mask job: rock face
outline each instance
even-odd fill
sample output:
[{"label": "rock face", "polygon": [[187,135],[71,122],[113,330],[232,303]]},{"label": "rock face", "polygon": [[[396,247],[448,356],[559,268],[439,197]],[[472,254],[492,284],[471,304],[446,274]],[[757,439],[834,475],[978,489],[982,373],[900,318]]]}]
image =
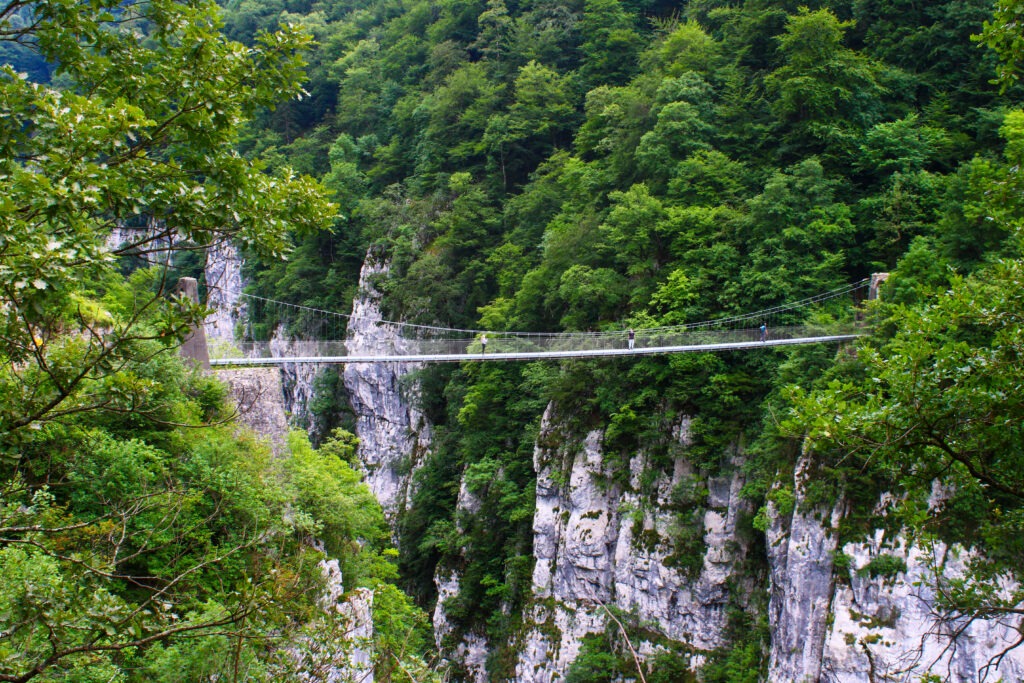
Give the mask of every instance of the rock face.
[{"label": "rock face", "polygon": [[[389,520],[394,521],[398,512],[405,508],[410,492],[411,476],[427,451],[431,440],[431,427],[425,417],[415,406],[416,385],[403,381],[404,376],[421,366],[410,363],[364,363],[345,365],[343,378],[356,419],[356,433],[360,441],[358,457],[366,473],[366,482],[381,504]],[[375,280],[388,274],[388,264],[369,254],[361,272],[359,295],[353,304],[346,345],[349,353],[367,352],[381,345],[401,346],[401,337],[396,326],[384,322],[380,307],[381,294],[374,285]]]},{"label": "rock face", "polygon": [[[857,683],[870,680],[916,680],[928,671],[944,680],[975,681],[988,667],[988,680],[1024,681],[1024,654],[1017,650],[997,661],[997,657],[1020,637],[1020,618],[948,623],[938,622],[932,608],[936,598],[929,584],[935,570],[949,576],[963,575],[964,554],[940,544],[928,549],[917,546],[907,547],[902,538],[888,539],[880,529],[869,542],[845,545],[843,551],[851,560],[848,571],[840,575],[832,605],[833,622],[826,636],[822,678],[840,683]],[[906,568],[889,576],[871,575],[871,563],[881,557],[898,558]],[[950,637],[954,629],[965,628],[964,633],[954,647]]]},{"label": "rock face", "polygon": [[[247,300],[242,296],[244,286],[243,271],[243,260],[234,245],[228,242],[217,244],[208,251],[205,269],[207,304],[212,310],[203,325],[209,345],[214,353],[225,350],[216,347],[233,345],[236,341],[239,324],[246,319]],[[287,363],[281,365],[275,370],[279,375],[278,387],[283,398],[283,407],[289,423],[308,428],[316,423],[310,416],[309,408],[314,392],[314,381],[321,372],[330,370],[323,365]],[[287,336],[284,327],[277,327],[269,343],[271,356],[294,355],[301,346],[301,342]],[[314,440],[319,436],[310,429],[310,435]]]},{"label": "rock face", "polygon": [[[948,681],[977,681],[988,665],[989,680],[1024,680],[1024,652],[1018,649],[998,657],[1019,638],[1020,617],[943,624],[935,611],[936,597],[931,587],[936,570],[951,579],[963,575],[964,554],[939,544],[932,548],[909,547],[902,536],[888,537],[879,529],[870,541],[846,544],[841,550],[849,561],[836,568],[837,530],[843,513],[842,504],[829,508],[806,509],[806,481],[811,462],[802,456],[794,473],[794,508],[783,515],[769,503],[770,523],[767,536],[771,583],[769,614],[772,641],[768,680],[850,683],[917,680],[928,672]],[[954,630],[964,629],[954,646],[950,636]]]},{"label": "rock face", "polygon": [[161,250],[169,244],[164,237],[153,238],[159,233],[162,223],[152,218],[148,218],[146,226],[133,226],[115,225],[106,239],[106,248],[111,251],[134,244],[145,244],[145,249],[149,251],[148,258],[155,263],[161,263],[166,256],[166,252]]},{"label": "rock face", "polygon": [[810,464],[809,456],[803,455],[796,468],[793,510],[781,515],[773,503],[769,503],[770,526],[766,531],[771,580],[769,611],[772,645],[769,666],[769,680],[818,681],[820,676],[826,626],[834,584],[833,571],[838,525],[842,517],[843,508],[805,510],[805,480]]},{"label": "rock face", "polygon": [[[446,600],[458,594],[460,587],[460,577],[458,572],[439,570],[433,579],[437,590],[437,600],[432,618],[435,640],[438,651],[450,653],[449,661],[457,662],[465,671],[469,680],[475,683],[488,683],[489,679],[486,664],[489,648],[487,640],[484,636],[474,633],[463,633],[456,639],[454,633],[455,628],[450,622],[444,606]],[[456,508],[456,521],[464,519],[466,514],[474,514],[480,510],[480,500],[471,493],[463,480],[460,487]],[[464,531],[460,525],[459,532]]]},{"label": "rock face", "polygon": [[287,414],[280,374],[276,368],[220,368],[216,374],[227,383],[238,408],[240,422],[268,441],[275,453],[285,452],[288,429]]},{"label": "rock face", "polygon": [[[289,416],[294,412],[294,402],[285,390],[288,385],[281,380],[288,376],[275,368],[224,368],[217,369],[218,376],[228,384],[239,411],[239,421],[270,442],[276,454],[284,451],[289,427]],[[219,243],[207,255],[205,273],[207,285],[207,305],[214,310],[207,318],[203,327],[210,346],[234,344],[237,323],[244,318],[245,310],[241,295],[244,284],[242,276],[242,260],[235,246],[229,243]]]},{"label": "rock face", "polygon": [[[585,634],[603,631],[608,618],[602,605],[612,605],[631,613],[666,637],[692,644],[697,649],[714,648],[724,643],[725,605],[734,568],[747,549],[736,534],[736,518],[749,506],[738,497],[743,480],[737,467],[732,475],[707,481],[696,478],[684,452],[689,442],[688,419],[681,419],[674,432],[676,453],[650,484],[642,474],[655,464],[641,452],[630,460],[628,481],[617,480],[604,462],[601,431],[590,431],[579,444],[562,436],[550,405],[543,418],[538,445],[533,456],[537,475],[537,505],[534,520],[534,549],[536,561],[533,579],[534,606],[527,618],[532,625],[521,641],[516,681],[542,683],[562,680],[580,650]],[[680,521],[676,510],[681,495],[691,503],[685,518],[709,547],[698,544],[688,562],[674,557],[670,537]]]},{"label": "rock face", "polygon": [[346,661],[342,666],[330,672],[328,679],[328,683],[345,683],[351,681],[362,683],[373,683],[373,659],[372,654],[373,624],[372,613],[374,592],[367,588],[357,588],[338,607],[338,611],[346,625],[345,631],[346,637],[353,645]]},{"label": "rock face", "polygon": [[[299,668],[294,678],[300,681],[324,681],[328,683],[373,683],[373,606],[374,592],[367,588],[356,588],[346,594],[339,562],[335,559],[320,560],[319,567],[325,582],[325,589],[317,604],[330,619],[341,636],[333,639],[330,634],[322,638],[303,636],[289,651]],[[323,543],[314,540],[311,547],[323,553]]]},{"label": "rock face", "polygon": [[241,296],[244,284],[242,274],[243,262],[236,247],[230,243],[219,243],[212,248],[207,255],[205,274],[207,297],[207,304],[214,312],[205,320],[205,330],[208,341],[213,344],[222,343],[229,344],[235,341],[237,324],[245,318],[245,305]]},{"label": "rock face", "polygon": [[[315,423],[310,411],[310,406],[315,390],[315,380],[321,372],[336,372],[335,367],[316,363],[283,363],[278,366],[286,408],[292,424],[306,428],[314,440],[320,436],[312,427]],[[278,326],[270,342],[270,354],[275,357],[303,354],[302,347],[303,342],[287,337],[283,328]],[[316,342],[308,344],[312,348]]]}]

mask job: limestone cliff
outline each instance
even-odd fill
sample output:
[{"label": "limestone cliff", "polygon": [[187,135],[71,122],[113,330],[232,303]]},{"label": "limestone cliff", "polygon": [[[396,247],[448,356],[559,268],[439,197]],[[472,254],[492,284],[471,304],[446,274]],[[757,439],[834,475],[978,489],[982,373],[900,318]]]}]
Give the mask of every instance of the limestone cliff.
[{"label": "limestone cliff", "polygon": [[[460,587],[460,577],[457,571],[440,570],[435,574],[434,581],[437,591],[437,599],[433,615],[435,641],[439,652],[443,653],[448,661],[456,663],[462,668],[473,683],[487,683],[490,679],[486,665],[490,645],[483,634],[469,632],[456,635],[445,608],[445,601],[459,593]],[[460,486],[456,507],[456,524],[467,515],[476,514],[480,508],[480,500],[470,492],[464,480]]]},{"label": "limestone cliff", "polygon": [[768,503],[770,523],[766,533],[768,559],[771,571],[771,591],[769,609],[772,643],[769,665],[769,679],[790,681],[819,680],[823,655],[824,637],[835,582],[833,575],[838,526],[843,514],[841,503],[828,508],[815,507],[808,510],[805,498],[807,472],[810,466],[809,457],[804,454],[798,463],[795,476],[795,498],[792,510],[782,515],[773,502]]},{"label": "limestone cliff", "polygon": [[240,422],[268,441],[275,452],[284,452],[288,431],[287,413],[279,371],[274,368],[222,368],[217,371],[218,377],[227,384],[237,407]]},{"label": "limestone cliff", "polygon": [[244,285],[242,270],[243,262],[237,248],[232,243],[217,243],[208,253],[205,270],[205,277],[207,296],[206,305],[213,310],[204,323],[207,338],[211,344],[230,344],[236,340],[236,328],[245,317],[245,304],[241,296]]},{"label": "limestone cliff", "polygon": [[[868,680],[913,680],[928,672],[946,680],[975,681],[987,672],[989,680],[1024,681],[1024,653],[1014,651],[1001,659],[1001,653],[1020,638],[1019,618],[945,622],[934,610],[936,595],[931,587],[933,572],[937,571],[952,577],[962,575],[966,553],[939,543],[931,547],[909,546],[901,537],[889,538],[880,530],[867,542],[846,544],[841,551],[850,559],[848,569],[837,576],[837,587],[832,599],[831,622],[826,634],[822,678],[839,683],[857,683]],[[872,575],[872,561],[885,556],[898,558],[906,568],[890,576]],[[956,643],[950,638],[954,632],[963,629]]]},{"label": "limestone cliff", "polygon": [[[534,604],[516,668],[516,681],[542,683],[563,680],[586,634],[604,630],[607,618],[603,605],[611,605],[631,614],[667,638],[692,644],[698,651],[724,645],[725,607],[736,565],[747,551],[746,542],[736,534],[736,518],[750,507],[739,495],[743,482],[736,454],[727,459],[729,472],[709,480],[697,478],[685,454],[689,441],[689,420],[682,416],[673,431],[674,453],[668,466],[661,466],[652,481],[643,474],[655,464],[642,452],[630,459],[628,481],[615,477],[604,462],[601,430],[590,431],[579,444],[564,436],[552,406],[544,415],[534,459],[537,476],[537,507],[534,519],[535,570],[533,576]],[[679,518],[673,507],[678,507],[680,491],[690,496],[691,513],[706,544],[689,564],[674,557],[675,548],[670,540]],[[691,495],[695,489],[707,495]]]},{"label": "limestone cliff", "polygon": [[[431,426],[415,404],[416,385],[403,379],[420,366],[410,363],[363,363],[345,365],[343,379],[356,420],[355,430],[360,442],[358,456],[366,475],[366,482],[381,504],[387,517],[393,522],[398,512],[405,508],[410,492],[411,476],[429,448],[431,437]],[[375,284],[376,279],[387,275],[389,264],[370,253],[360,274],[359,294],[353,303],[346,345],[350,353],[365,352],[382,345],[401,345],[399,328],[384,321],[380,306],[381,295]]]},{"label": "limestone cliff", "polygon": [[[533,458],[537,476],[532,600],[521,635],[512,647],[518,653],[513,679],[518,683],[551,683],[564,680],[587,635],[604,631],[608,620],[604,606],[615,606],[661,636],[691,648],[690,667],[697,670],[704,661],[701,653],[728,646],[726,606],[750,606],[755,592],[767,593],[771,639],[768,680],[867,683],[883,680],[916,680],[929,671],[951,681],[976,681],[987,665],[994,680],[1024,680],[1024,652],[1014,650],[998,658],[1019,636],[1019,618],[947,624],[937,621],[934,595],[928,587],[932,570],[958,576],[966,559],[954,549],[909,547],[901,537],[887,538],[880,530],[872,540],[838,547],[838,528],[847,509],[842,501],[825,507],[809,503],[810,460],[800,457],[791,483],[793,501],[785,510],[768,503],[765,556],[743,562],[754,549],[738,521],[754,511],[743,495],[743,462],[740,451],[723,454],[721,472],[702,478],[688,460],[689,420],[682,415],[673,430],[669,463],[640,451],[629,462],[628,478],[613,471],[604,452],[602,429],[573,436],[550,405],[544,416]],[[439,646],[477,683],[492,680],[485,666],[490,648],[484,636],[471,633],[445,640],[453,630],[443,609],[444,600],[458,593],[460,575],[449,572],[437,576],[438,606],[434,614]],[[700,557],[680,557],[678,529],[681,521],[697,520]],[[872,575],[871,561],[885,554],[899,558],[906,570]],[[462,486],[459,497],[460,514],[472,514],[479,504]],[[758,563],[768,565],[768,586],[743,573]],[[656,654],[658,646],[640,642],[640,656]],[[963,628],[955,645],[949,636],[954,628]],[[850,559],[837,565],[840,552]]]},{"label": "limestone cliff", "polygon": [[[909,546],[903,536],[878,530],[870,540],[838,546],[837,530],[844,511],[842,503],[826,508],[806,505],[808,458],[800,458],[793,481],[794,508],[783,514],[769,504],[771,520],[767,535],[771,582],[770,624],[772,641],[769,680],[851,683],[918,680],[927,672],[947,681],[978,681],[986,672],[990,680],[1024,680],[1024,652],[1018,649],[1001,656],[1020,636],[1020,617],[945,623],[936,609],[936,596],[932,588],[935,571],[948,578],[962,577],[965,558],[963,551],[938,544],[929,547]],[[874,571],[872,562],[885,557],[885,571]],[[836,567],[839,552],[846,561]]]},{"label": "limestone cliff", "polygon": [[[216,346],[233,346],[239,335],[239,327],[245,321],[247,301],[242,295],[245,284],[243,276],[243,261],[236,246],[228,242],[215,244],[207,254],[204,275],[206,284],[207,306],[212,310],[205,320],[204,329],[212,351],[217,351]],[[316,364],[285,363],[273,370],[279,377],[273,389],[274,395],[281,394],[282,406],[288,425],[310,428],[310,437],[316,439],[319,435],[311,428],[315,423],[310,414],[310,403],[314,394],[314,383],[320,372],[336,370]],[[296,340],[290,337],[284,328],[279,326],[274,330],[270,345],[270,354],[276,356],[295,354]],[[257,382],[269,387],[271,381],[268,372],[254,373],[246,382]]]},{"label": "limestone cliff", "polygon": [[[314,440],[320,436],[314,430],[315,421],[311,415],[310,406],[315,390],[315,380],[321,372],[337,372],[336,367],[311,363],[283,363],[278,366],[285,401],[291,424],[306,429]],[[277,327],[270,343],[271,356],[279,357],[302,353],[301,341],[290,338],[282,327]]]}]

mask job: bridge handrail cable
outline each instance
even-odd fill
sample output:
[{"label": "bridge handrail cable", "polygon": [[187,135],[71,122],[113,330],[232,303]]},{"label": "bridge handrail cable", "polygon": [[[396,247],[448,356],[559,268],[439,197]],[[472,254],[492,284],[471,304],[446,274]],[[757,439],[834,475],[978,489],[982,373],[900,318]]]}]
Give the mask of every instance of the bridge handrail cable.
[{"label": "bridge handrail cable", "polygon": [[[467,328],[458,328],[402,322],[380,319],[375,316],[362,316],[337,312],[268,298],[243,292],[239,297],[317,314],[352,320],[367,319],[375,324],[391,326],[401,329],[411,329],[448,334],[460,334],[473,336],[487,334],[495,338],[538,338],[559,339],[617,337],[622,335],[622,330],[591,332],[537,332],[501,331]],[[836,289],[799,300],[750,313],[677,325],[642,328],[644,334],[671,334],[675,332],[697,331],[703,329],[760,320],[849,294],[869,286],[870,279],[866,278]]]}]

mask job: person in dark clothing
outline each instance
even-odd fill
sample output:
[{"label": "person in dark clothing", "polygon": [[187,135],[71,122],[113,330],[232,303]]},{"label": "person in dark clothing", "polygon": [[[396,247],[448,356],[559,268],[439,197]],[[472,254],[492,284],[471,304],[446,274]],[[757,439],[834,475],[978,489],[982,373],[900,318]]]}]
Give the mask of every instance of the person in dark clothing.
[{"label": "person in dark clothing", "polygon": [[482,349],[482,353],[486,354],[486,349],[488,341],[487,336],[486,334],[482,334],[480,338],[480,341]]},{"label": "person in dark clothing", "polygon": [[635,340],[635,330],[631,328],[628,331],[628,349],[633,351]]}]

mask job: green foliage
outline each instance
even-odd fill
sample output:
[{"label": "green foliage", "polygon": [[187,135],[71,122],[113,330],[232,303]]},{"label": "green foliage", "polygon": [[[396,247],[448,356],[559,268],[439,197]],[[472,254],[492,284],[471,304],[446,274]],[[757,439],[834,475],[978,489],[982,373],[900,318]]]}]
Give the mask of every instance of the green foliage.
[{"label": "green foliage", "polygon": [[764,679],[768,658],[766,654],[769,640],[769,626],[767,618],[761,614],[756,616],[732,608],[729,613],[729,631],[733,645],[710,654],[708,663],[701,669],[701,680],[710,683],[754,683]]},{"label": "green foliage", "polygon": [[[68,88],[45,85],[48,67],[3,39],[3,156],[0,252],[0,308],[0,424],[4,455],[34,493],[54,462],[82,483],[81,505],[102,509],[90,496],[128,503],[93,481],[106,466],[123,487],[153,486],[188,449],[173,426],[222,418],[219,388],[151,355],[174,343],[202,310],[160,298],[164,274],[140,268],[127,283],[111,276],[101,238],[109,225],[148,225],[199,245],[232,235],[263,257],[252,276],[257,294],[342,311],[352,298],[366,249],[392,266],[378,283],[388,317],[471,328],[615,330],[692,322],[794,301],[899,264],[874,321],[878,342],[857,361],[835,367],[831,347],[792,351],[425,371],[422,402],[437,430],[410,507],[400,520],[402,580],[423,606],[432,601],[434,569],[460,571],[463,590],[448,607],[457,627],[511,643],[530,582],[533,447],[540,415],[551,401],[572,430],[604,429],[607,464],[619,469],[642,449],[662,468],[677,454],[664,435],[681,413],[691,416],[688,458],[703,474],[719,471],[739,444],[749,459],[747,492],[758,506],[768,497],[784,515],[796,504],[788,478],[805,429],[820,446],[807,500],[850,499],[844,537],[877,525],[876,496],[889,483],[936,472],[945,464],[956,493],[927,525],[921,496],[910,495],[900,516],[914,527],[992,551],[994,563],[949,594],[992,601],[982,587],[1018,553],[1009,473],[1014,471],[1012,299],[1020,207],[1020,113],[1004,116],[991,76],[1013,93],[1021,53],[1016,0],[1002,1],[981,35],[1003,65],[968,43],[991,9],[981,1],[923,3],[690,3],[682,10],[666,2],[291,2],[244,0],[225,9],[224,39],[211,4],[161,2],[143,18],[140,6],[101,2],[92,10],[40,1],[38,49]],[[284,464],[280,493],[302,501],[282,539],[322,532],[353,578],[371,584],[391,574],[378,519],[349,468],[351,441],[329,437],[318,452],[300,441]],[[924,376],[937,390],[919,387],[962,463],[936,444],[866,453],[865,439],[894,443],[873,421],[906,427],[895,406],[916,396],[900,380]],[[733,633],[735,647],[705,666],[704,680],[749,680],[764,668],[764,624],[751,622]],[[151,649],[146,669],[213,677],[233,641],[211,637],[194,656],[174,642]],[[702,554],[701,495],[680,490],[673,536],[679,562],[695,572]],[[338,423],[342,392],[336,373],[317,382],[315,431],[323,439]],[[592,646],[573,675],[598,679],[622,664],[615,649]],[[380,598],[400,619],[383,646],[396,653],[415,619],[392,594]],[[807,421],[787,432],[777,423],[789,404],[780,387],[792,384]],[[321,177],[343,215],[334,220],[315,183],[294,176],[289,167]],[[274,667],[246,648],[238,662],[253,680]],[[481,505],[474,516],[455,512],[461,478]],[[297,78],[309,34],[317,40],[301,101]],[[28,28],[28,13],[14,6],[0,17],[4,31]],[[92,466],[73,455],[88,433],[99,445]],[[212,511],[193,496],[180,504],[194,522]],[[210,621],[232,607],[205,602],[190,612]],[[977,421],[954,419],[965,407],[977,409]],[[287,262],[270,259],[296,242]],[[308,235],[333,221],[334,233]],[[786,313],[774,324],[805,321]],[[328,639],[330,625],[308,627]]]},{"label": "green foliage", "polygon": [[[578,654],[566,673],[566,680],[581,683],[608,683],[625,678],[637,678],[639,673],[650,683],[693,683],[699,679],[691,669],[692,649],[672,643],[658,636],[637,618],[635,614],[624,613],[610,606],[610,611],[618,621],[608,618],[603,632],[590,634],[584,637]],[[638,664],[625,638],[635,641],[642,638],[651,640],[656,646],[654,654],[644,658]]]},{"label": "green foliage", "polygon": [[623,83],[637,70],[636,57],[639,50],[641,38],[634,27],[635,18],[620,3],[613,0],[585,0],[583,15],[580,25],[582,43],[580,47],[586,57],[581,67],[582,76],[590,87],[606,84],[618,85]]},{"label": "green foliage", "polygon": [[[247,47],[223,38],[217,7],[207,2],[95,3],[89,6],[31,2],[32,24],[17,23],[19,4],[0,12],[0,44],[27,43],[57,69],[54,84],[34,82],[5,64],[0,69],[4,122],[0,135],[0,213],[4,215],[0,254],[0,679],[11,680],[292,680],[300,663],[284,651],[319,650],[321,662],[346,651],[342,616],[317,604],[326,587],[319,563],[331,555],[344,567],[347,588],[366,583],[382,587],[382,618],[393,613],[397,624],[422,624],[426,618],[384,582],[397,576],[381,509],[350,465],[355,446],[352,436],[339,432],[318,452],[296,436],[291,458],[272,461],[266,448],[224,421],[232,414],[224,385],[177,359],[176,347],[206,309],[171,293],[170,262],[185,274],[202,269],[202,261],[181,251],[231,238],[264,258],[283,254],[291,239],[328,226],[335,212],[314,181],[240,157],[234,148],[242,120],[300,92],[302,58],[309,37],[292,28],[258,34]],[[387,651],[399,667],[420,664],[427,643],[420,634]],[[106,235],[115,227],[131,229],[128,245],[106,245]],[[119,272],[118,255],[137,259],[127,278]],[[166,257],[164,267],[136,267]],[[417,681],[430,673],[420,666]]]},{"label": "green foliage", "polygon": [[[863,379],[836,380],[812,394],[796,393],[799,421],[818,454],[842,453],[869,468],[880,479],[896,483],[906,495],[890,512],[920,539],[940,537],[980,550],[967,579],[954,591],[939,589],[948,609],[972,612],[986,606],[998,611],[1006,602],[980,587],[993,576],[1015,572],[1019,564],[1018,520],[1024,492],[1019,479],[1019,434],[1023,421],[1013,387],[1021,381],[1016,357],[1020,327],[1019,291],[1023,265],[1018,257],[984,267],[968,277],[952,277],[949,290],[928,296],[921,288],[922,303],[911,306],[896,304],[881,307],[878,314],[886,316],[893,335],[863,346],[859,360],[867,367]],[[928,509],[933,479],[948,487],[949,494],[932,509]],[[886,571],[899,571],[898,563],[889,561]]]},{"label": "green foliage", "polygon": [[566,681],[572,683],[611,683],[618,675],[618,671],[622,664],[621,657],[602,651],[595,651],[598,646],[593,645],[596,639],[585,639],[579,655],[574,661],[566,677]]},{"label": "green foliage", "polygon": [[[265,269],[259,284],[267,295],[303,303],[350,297],[361,252],[368,245],[392,267],[379,284],[390,316],[469,328],[537,330],[622,329],[694,322],[797,300],[899,265],[872,320],[878,343],[856,360],[839,364],[833,347],[596,363],[538,363],[523,368],[467,367],[426,373],[422,402],[436,427],[434,450],[419,470],[415,499],[400,521],[403,578],[421,605],[431,604],[435,569],[460,573],[462,591],[445,605],[458,630],[488,633],[491,642],[509,643],[529,587],[534,438],[540,416],[550,401],[570,434],[603,429],[606,464],[622,479],[629,459],[642,450],[653,458],[652,473],[680,453],[664,436],[681,413],[692,417],[686,457],[703,475],[720,472],[738,446],[748,460],[746,493],[762,511],[752,524],[764,532],[769,502],[784,517],[797,505],[791,472],[806,431],[818,447],[803,497],[809,507],[845,496],[851,510],[840,532],[844,539],[892,521],[876,515],[877,496],[894,482],[924,496],[921,481],[947,465],[956,493],[926,526],[920,495],[907,498],[903,514],[928,532],[991,549],[1001,563],[1014,553],[1012,500],[971,483],[972,466],[1006,487],[1016,431],[985,430],[985,419],[1013,412],[1012,391],[998,377],[1013,361],[993,318],[1007,300],[1013,277],[955,296],[961,308],[935,307],[945,291],[994,258],[1017,258],[1013,226],[1020,223],[1018,115],[1002,116],[990,57],[969,43],[991,9],[983,2],[893,3],[691,3],[682,10],[662,2],[413,2],[287,7],[266,1],[231,9],[230,29],[250,35],[286,9],[311,28],[322,46],[311,58],[309,120],[297,108],[260,119],[263,146],[315,168],[314,150],[331,150],[326,178],[346,216],[330,249],[303,245],[291,265]],[[914,394],[889,389],[914,376],[927,376],[935,389],[926,393],[970,464],[954,464],[939,446],[866,452],[863,443],[892,444]],[[709,658],[704,680],[755,680],[764,674],[767,625],[758,616],[732,616],[734,646]],[[703,497],[697,485],[678,492],[671,538],[679,565],[697,572],[703,553]],[[1015,80],[1020,53],[1015,0],[1006,0],[982,35],[1003,61],[1003,87]],[[614,648],[588,642],[572,675],[584,680],[630,674]],[[455,511],[462,480],[479,509],[473,515]],[[863,438],[854,447],[835,436],[849,418]],[[960,399],[978,407],[979,422],[956,421]],[[806,421],[780,424],[793,398]],[[783,313],[773,324],[806,322],[804,314]],[[868,425],[892,416],[892,432]],[[985,360],[970,348],[994,349]]]},{"label": "green foliage", "polygon": [[313,394],[307,406],[313,421],[309,428],[312,439],[321,441],[336,428],[351,430],[355,421],[347,400],[342,374],[331,367],[319,373],[313,380]]},{"label": "green foliage", "polygon": [[[293,435],[290,459],[271,463],[266,452],[249,440],[239,441],[231,427],[206,427],[202,432],[159,426],[149,433],[137,431],[131,423],[96,426],[94,417],[84,413],[65,429],[47,428],[23,446],[19,468],[5,468],[0,511],[0,576],[6,589],[0,591],[0,606],[10,627],[3,672],[10,675],[38,666],[51,677],[73,669],[87,680],[125,676],[134,666],[124,653],[136,653],[149,673],[167,681],[184,671],[239,680],[272,680],[282,674],[270,643],[288,641],[297,626],[323,614],[316,601],[324,589],[317,561],[325,556],[308,545],[314,537],[324,540],[328,555],[338,559],[348,588],[367,583],[384,593],[379,618],[393,620],[381,632],[381,647],[403,659],[421,657],[429,647],[422,632],[425,616],[385,582],[397,576],[386,547],[388,534],[379,505],[347,463],[356,445],[351,436],[339,431],[315,452],[301,435]],[[188,405],[189,383],[169,385],[180,392],[174,402],[182,411],[197,411]],[[397,634],[396,628],[419,628],[414,634]],[[227,628],[243,641],[224,635]],[[44,460],[41,453],[61,454]]]},{"label": "green foliage", "polygon": [[779,37],[779,47],[784,63],[765,78],[765,85],[776,98],[773,103],[776,114],[785,122],[788,130],[784,143],[822,152],[828,157],[847,157],[852,136],[876,122],[881,112],[882,96],[884,91],[882,66],[842,45],[843,35],[854,23],[841,21],[828,9],[813,11],[803,8],[799,14],[788,18],[785,35]]},{"label": "green foliage", "polygon": [[996,78],[1002,93],[1018,83],[1020,65],[1024,57],[1024,42],[1017,24],[1019,16],[1024,8],[1018,0],[999,0],[996,6],[995,15],[991,21],[985,20],[981,36],[972,36],[973,39],[979,39],[994,51],[1001,60]]},{"label": "green foliage", "polygon": [[[109,281],[111,254],[103,243],[112,226],[150,226],[112,252],[152,258],[160,241],[206,245],[231,236],[263,255],[284,252],[288,227],[304,235],[329,223],[334,208],[322,198],[316,183],[285,170],[275,176],[264,172],[260,162],[242,159],[232,148],[242,118],[298,92],[302,61],[297,52],[308,44],[308,37],[292,29],[261,35],[250,50],[219,34],[216,8],[207,2],[163,2],[148,6],[102,2],[86,11],[60,3],[36,2],[32,6],[38,21],[18,32],[4,32],[2,41],[31,41],[70,86],[63,88],[31,82],[7,65],[0,67],[4,129],[0,154],[0,210],[5,228],[0,240],[0,357],[5,368],[28,362],[25,372],[4,375],[18,414],[0,416],[0,431],[10,440],[18,431],[64,414],[93,409],[117,410],[145,400],[145,389],[124,370],[114,370],[136,353],[141,339],[174,343],[202,311],[183,301],[163,299],[164,287],[139,297],[114,326],[98,307],[83,303],[117,284]],[[146,29],[150,41],[139,41],[136,32]],[[4,13],[0,26],[7,27],[12,19]],[[144,316],[147,327],[135,325]]]},{"label": "green foliage", "polygon": [[907,567],[904,559],[895,555],[883,553],[875,557],[866,565],[858,570],[857,574],[862,577],[869,576],[872,578],[880,577],[888,579],[894,579],[898,573],[906,573]]},{"label": "green foliage", "polygon": [[424,680],[432,680],[423,654],[433,651],[433,634],[430,622],[425,612],[415,606],[407,595],[391,584],[380,584],[374,589],[372,606],[374,674],[375,680],[399,683],[413,683]]},{"label": "green foliage", "polygon": [[293,431],[288,440],[291,457],[282,461],[280,466],[287,481],[292,482],[286,496],[295,506],[294,525],[299,532],[323,542],[328,555],[342,558],[341,569],[348,585],[356,586],[381,573],[383,578],[393,578],[387,562],[376,555],[389,537],[382,512],[373,495],[350,464],[355,448],[355,438],[342,430],[337,430],[316,450],[312,449],[304,433]]},{"label": "green foliage", "polygon": [[[610,683],[624,674],[629,674],[634,662],[621,641],[621,637],[610,619],[604,633],[592,634],[584,637],[579,653],[566,674],[566,681],[574,683]],[[635,667],[632,671],[635,675]]]}]

